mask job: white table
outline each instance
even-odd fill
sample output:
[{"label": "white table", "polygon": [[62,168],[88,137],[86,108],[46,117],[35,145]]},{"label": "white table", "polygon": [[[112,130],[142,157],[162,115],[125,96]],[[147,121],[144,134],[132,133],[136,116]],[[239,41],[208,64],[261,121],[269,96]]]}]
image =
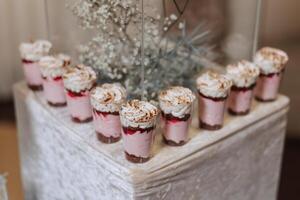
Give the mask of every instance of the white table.
[{"label": "white table", "polygon": [[154,156],[149,162],[142,164],[132,164],[125,159],[121,142],[109,145],[98,142],[91,123],[83,124],[76,124],[71,121],[66,108],[50,108],[43,98],[41,93],[32,93],[22,81],[14,86],[14,91],[18,125],[19,145],[21,156],[23,183],[26,199],[36,199],[40,200],[51,199],[72,200],[117,199],[161,199],[180,200],[184,199],[227,200],[276,200],[280,171],[289,102],[287,97],[280,95],[277,101],[269,103],[254,103],[253,109],[249,115],[242,117],[234,117],[226,115],[225,126],[220,130],[212,132],[197,129],[197,120],[193,120],[193,127],[190,131],[190,141],[182,147],[169,147],[162,143],[161,134],[157,134],[154,151]]},{"label": "white table", "polygon": [[4,176],[2,175],[0,175],[0,199],[3,200],[8,200],[6,185],[6,180]]}]

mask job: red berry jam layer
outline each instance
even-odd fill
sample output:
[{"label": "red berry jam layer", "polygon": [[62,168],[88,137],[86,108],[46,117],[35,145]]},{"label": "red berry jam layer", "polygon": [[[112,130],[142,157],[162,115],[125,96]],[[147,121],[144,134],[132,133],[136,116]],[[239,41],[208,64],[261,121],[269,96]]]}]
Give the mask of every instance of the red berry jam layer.
[{"label": "red berry jam layer", "polygon": [[183,118],[179,118],[174,116],[171,114],[164,114],[162,111],[162,117],[168,121],[176,123],[176,122],[183,121],[187,121],[190,117],[192,115],[188,114],[184,115],[184,116]]},{"label": "red berry jam layer", "polygon": [[53,78],[54,81],[58,81],[62,80],[62,77],[60,76]]},{"label": "red berry jam layer", "polygon": [[[63,79],[61,78],[63,77],[59,76],[51,79],[54,81],[59,81]],[[47,77],[43,77],[45,76],[41,77],[45,80],[47,80]]]},{"label": "red berry jam layer", "polygon": [[138,132],[143,133],[145,132],[148,133],[154,130],[155,127],[151,127],[143,129],[144,128],[138,128],[128,127],[124,127],[122,128],[125,135],[132,135]]},{"label": "red berry jam layer", "polygon": [[120,112],[102,112],[95,109],[93,109],[93,112],[97,114],[98,115],[103,115],[101,116],[106,117],[108,115],[117,115],[118,117],[119,113]]},{"label": "red berry jam layer", "polygon": [[275,73],[265,74],[260,73],[260,75],[258,76],[262,77],[266,77],[270,78],[276,76],[280,76],[281,73],[284,73],[284,70],[280,71],[282,72]]},{"label": "red berry jam layer", "polygon": [[67,90],[67,92],[68,96],[73,97],[81,97],[86,96],[86,91],[78,92],[80,93],[73,92],[69,90]]},{"label": "red berry jam layer", "polygon": [[257,85],[255,84],[250,85],[252,86],[246,87],[242,87],[232,86],[231,90],[233,91],[237,91],[244,92],[254,89],[254,87]]},{"label": "red berry jam layer", "polygon": [[209,97],[204,95],[200,92],[198,92],[200,96],[204,97],[205,98],[209,99],[216,102],[223,101],[227,99],[227,95],[226,97]]}]

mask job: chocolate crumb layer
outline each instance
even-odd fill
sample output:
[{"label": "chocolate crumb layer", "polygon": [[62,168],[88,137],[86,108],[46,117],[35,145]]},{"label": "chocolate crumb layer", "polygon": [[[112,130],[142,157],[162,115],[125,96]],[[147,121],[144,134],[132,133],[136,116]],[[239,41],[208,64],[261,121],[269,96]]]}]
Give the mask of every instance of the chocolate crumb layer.
[{"label": "chocolate crumb layer", "polygon": [[150,156],[149,158],[138,157],[134,155],[130,154],[125,151],[126,159],[131,162],[134,163],[144,163],[150,160]]},{"label": "chocolate crumb layer", "polygon": [[102,142],[102,143],[109,144],[115,143],[119,141],[121,138],[122,137],[113,138],[115,137],[107,137],[102,134],[103,133],[96,132],[98,140]]},{"label": "chocolate crumb layer", "polygon": [[28,83],[28,88],[29,88],[33,91],[42,91],[43,90],[43,86],[41,85],[29,85]]},{"label": "chocolate crumb layer", "polygon": [[65,103],[53,103],[49,101],[48,100],[48,104],[53,107],[63,107],[67,105],[66,101]]},{"label": "chocolate crumb layer", "polygon": [[75,117],[72,117],[72,121],[76,123],[87,123],[92,121],[94,119],[91,117],[84,120],[81,120]]},{"label": "chocolate crumb layer", "polygon": [[204,123],[204,122],[200,120],[199,125],[200,123],[200,128],[212,131],[214,130],[218,130],[222,128],[222,125],[210,125],[206,123]]},{"label": "chocolate crumb layer", "polygon": [[240,116],[247,115],[250,111],[250,109],[246,110],[247,111],[238,112],[231,110],[233,109],[228,108],[229,115],[230,114],[234,116]]},{"label": "chocolate crumb layer", "polygon": [[175,142],[171,140],[169,140],[164,137],[163,138],[164,143],[170,146],[182,146],[187,143],[185,142],[187,141],[181,141],[178,143]]},{"label": "chocolate crumb layer", "polygon": [[255,96],[255,99],[260,102],[266,102],[264,103],[268,102],[272,102],[276,100],[276,98],[274,99],[263,99],[257,96]]}]

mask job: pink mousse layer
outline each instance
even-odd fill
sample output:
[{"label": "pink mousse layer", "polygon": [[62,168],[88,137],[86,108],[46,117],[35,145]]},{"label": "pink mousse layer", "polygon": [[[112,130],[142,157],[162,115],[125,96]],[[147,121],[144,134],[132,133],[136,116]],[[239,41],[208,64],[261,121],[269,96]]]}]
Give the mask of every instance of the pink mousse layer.
[{"label": "pink mousse layer", "polygon": [[190,121],[190,119],[183,121],[171,119],[165,119],[163,116],[164,132],[164,137],[168,140],[172,141],[179,144],[179,143],[183,141],[186,142],[188,139],[188,132]]},{"label": "pink mousse layer", "polygon": [[70,113],[73,118],[76,118],[82,121],[86,120],[92,117],[92,110],[90,102],[90,96],[89,91],[82,92],[80,96],[78,95],[79,96],[72,95],[72,92],[67,91],[66,97],[67,101],[67,106]]},{"label": "pink mousse layer", "polygon": [[199,95],[199,116],[201,121],[211,126],[219,125],[223,125],[224,117],[224,115],[226,100],[216,100],[205,97],[201,95]]},{"label": "pink mousse layer", "polygon": [[42,77],[38,63],[34,62],[23,62],[23,69],[25,77],[27,84],[33,86],[37,86],[42,85],[42,81],[43,81]]},{"label": "pink mousse layer", "polygon": [[65,103],[66,103],[66,99],[64,90],[64,86],[63,81],[61,77],[58,77],[54,79],[50,78],[44,78],[43,81],[44,95],[47,101],[52,103],[55,104],[60,103],[58,104]]},{"label": "pink mousse layer", "polygon": [[246,90],[240,89],[242,90],[231,90],[230,97],[229,95],[228,105],[229,109],[237,113],[241,113],[246,112],[250,110],[252,97],[253,93],[253,89],[244,89]]},{"label": "pink mousse layer", "polygon": [[255,96],[263,100],[272,100],[276,99],[278,93],[281,80],[282,76],[282,73],[278,73],[280,74],[262,75],[258,78],[257,85],[255,89]]},{"label": "pink mousse layer", "polygon": [[122,128],[122,136],[124,148],[125,150],[128,154],[136,156],[136,157],[149,158],[151,154],[151,149],[154,139],[154,130],[138,130],[131,134],[124,133],[124,128]]},{"label": "pink mousse layer", "polygon": [[93,111],[94,126],[96,131],[107,137],[111,137],[118,138],[121,136],[121,129],[120,116],[118,115],[111,114],[107,113],[103,113],[95,111]]}]

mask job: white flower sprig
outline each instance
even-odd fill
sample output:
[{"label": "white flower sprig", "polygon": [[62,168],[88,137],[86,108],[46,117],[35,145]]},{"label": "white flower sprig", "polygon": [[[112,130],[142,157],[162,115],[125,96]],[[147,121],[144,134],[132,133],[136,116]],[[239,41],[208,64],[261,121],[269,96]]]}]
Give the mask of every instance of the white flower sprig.
[{"label": "white flower sprig", "polygon": [[[141,92],[140,81],[141,51],[141,35],[142,27],[141,20],[142,16],[141,9],[141,0],[68,0],[69,2],[67,6],[78,19],[79,25],[85,29],[94,29],[97,33],[90,42],[79,47],[80,55],[80,59],[83,63],[94,67],[101,75],[101,82],[111,82],[118,81],[125,85],[131,96],[140,96]],[[173,13],[163,18],[160,12],[155,8],[147,8],[147,12],[144,17],[144,49],[145,57],[144,61],[145,67],[145,85],[146,91],[143,91],[148,99],[154,99],[160,89],[172,85],[186,85],[191,86],[186,82],[201,69],[202,65],[194,61],[191,57],[203,55],[204,52],[210,51],[206,44],[208,36],[203,29],[196,28],[199,33],[187,36],[185,22],[180,19],[186,7],[187,3],[183,10],[178,11],[178,14]],[[174,28],[181,30],[182,34],[175,39],[170,39],[167,34]]]}]

